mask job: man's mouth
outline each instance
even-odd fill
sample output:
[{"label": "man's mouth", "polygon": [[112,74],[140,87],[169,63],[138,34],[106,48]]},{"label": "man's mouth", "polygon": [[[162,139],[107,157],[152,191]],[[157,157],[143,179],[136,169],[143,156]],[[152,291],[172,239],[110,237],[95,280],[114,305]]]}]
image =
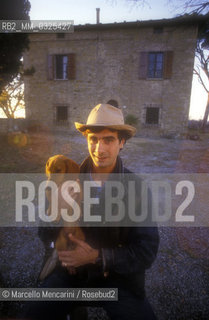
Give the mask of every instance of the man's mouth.
[{"label": "man's mouth", "polygon": [[94,155],[95,158],[99,161],[104,161],[107,157],[102,156],[98,156]]}]

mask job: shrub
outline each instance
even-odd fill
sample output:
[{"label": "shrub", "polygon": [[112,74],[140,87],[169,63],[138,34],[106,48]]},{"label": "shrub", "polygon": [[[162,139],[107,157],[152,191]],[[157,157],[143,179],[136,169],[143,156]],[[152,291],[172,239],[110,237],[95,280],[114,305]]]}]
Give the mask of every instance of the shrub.
[{"label": "shrub", "polygon": [[128,114],[125,118],[125,123],[131,125],[136,126],[138,123],[138,119],[135,115],[131,114]]}]

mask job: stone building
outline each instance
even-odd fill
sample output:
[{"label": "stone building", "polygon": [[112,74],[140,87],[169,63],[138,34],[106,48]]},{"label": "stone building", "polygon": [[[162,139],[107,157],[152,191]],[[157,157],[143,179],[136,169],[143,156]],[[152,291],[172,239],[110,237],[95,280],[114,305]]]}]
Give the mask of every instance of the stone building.
[{"label": "stone building", "polygon": [[50,128],[67,127],[75,131],[73,121],[85,121],[91,108],[99,103],[105,103],[109,101],[121,108],[126,116],[138,119],[138,131],[153,135],[179,133],[184,131],[187,124],[189,109],[197,31],[201,20],[199,17],[191,18],[180,18],[107,24],[81,25],[75,26],[73,33],[30,34],[30,49],[24,54],[24,70],[30,70],[34,67],[34,74],[25,76],[25,90],[26,118],[36,120]]}]

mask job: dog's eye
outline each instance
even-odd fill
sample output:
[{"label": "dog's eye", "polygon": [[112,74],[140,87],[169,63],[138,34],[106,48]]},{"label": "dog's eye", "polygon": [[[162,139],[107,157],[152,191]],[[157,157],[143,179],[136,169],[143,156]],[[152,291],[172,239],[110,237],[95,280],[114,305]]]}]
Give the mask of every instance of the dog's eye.
[{"label": "dog's eye", "polygon": [[61,169],[60,168],[56,168],[55,172],[53,173],[60,173],[61,171]]}]

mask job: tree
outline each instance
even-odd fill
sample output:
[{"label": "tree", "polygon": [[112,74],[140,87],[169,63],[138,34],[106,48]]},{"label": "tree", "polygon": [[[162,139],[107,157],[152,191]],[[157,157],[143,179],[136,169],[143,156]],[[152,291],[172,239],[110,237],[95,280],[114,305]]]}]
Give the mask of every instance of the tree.
[{"label": "tree", "polygon": [[[28,35],[23,33],[19,34],[13,33],[0,33],[0,93],[7,84],[12,82],[18,74],[21,63],[21,59],[23,51],[28,47],[29,43]],[[0,20],[29,20],[29,16],[30,4],[29,0],[0,0]]]},{"label": "tree", "polygon": [[[206,106],[202,123],[202,130],[205,131],[208,119],[209,113],[209,71],[209,55],[207,56],[201,48],[196,50],[199,52],[195,55],[200,57],[198,57],[199,61],[199,65],[201,66],[201,69],[200,69],[197,63],[194,69],[194,74],[197,75],[200,82],[203,86],[208,95],[207,102]],[[201,72],[202,69],[206,77],[204,81],[204,77]],[[207,84],[205,83],[206,81],[207,83]]]},{"label": "tree", "polygon": [[[204,14],[208,13],[209,9],[209,1],[203,0],[164,0],[165,5],[169,4],[176,10],[180,10],[182,15],[186,13],[191,14],[197,13],[195,14]],[[134,5],[135,6],[139,6],[143,7],[147,5],[148,6],[150,7],[150,1],[148,0],[126,0],[126,2],[127,2]],[[183,8],[183,13],[182,11]]]},{"label": "tree", "polygon": [[[208,19],[203,23],[199,25],[199,28],[197,40],[197,45],[195,53],[196,58],[196,62],[194,68],[194,75],[197,76],[200,83],[202,85],[208,96],[206,106],[202,123],[202,130],[205,131],[209,114],[209,52],[208,54],[209,47],[209,1],[199,0],[179,0],[175,2],[175,6],[177,2],[179,4],[176,9],[183,8],[183,13],[188,13],[191,15],[196,15],[205,14]],[[174,2],[174,0],[170,0],[170,4]]]},{"label": "tree", "polygon": [[7,118],[14,118],[15,116],[16,111],[21,110],[19,109],[24,109],[25,106],[24,101],[24,88],[23,79],[21,75],[18,75],[18,77],[6,86],[2,91],[0,97],[0,107],[4,112]]},{"label": "tree", "polygon": [[[196,54],[195,52],[197,63],[195,64],[194,71],[194,75],[196,75],[197,76],[199,81],[203,87],[206,92],[208,97],[202,124],[202,130],[205,131],[209,114],[209,24],[209,20],[208,18],[207,22],[200,27],[197,42]],[[207,15],[208,17],[209,18],[209,15]]]},{"label": "tree", "polygon": [[169,3],[177,10],[182,10],[183,8],[183,12],[180,14],[186,14],[184,13],[191,14],[207,14],[209,11],[209,1],[201,0],[169,0]]}]

